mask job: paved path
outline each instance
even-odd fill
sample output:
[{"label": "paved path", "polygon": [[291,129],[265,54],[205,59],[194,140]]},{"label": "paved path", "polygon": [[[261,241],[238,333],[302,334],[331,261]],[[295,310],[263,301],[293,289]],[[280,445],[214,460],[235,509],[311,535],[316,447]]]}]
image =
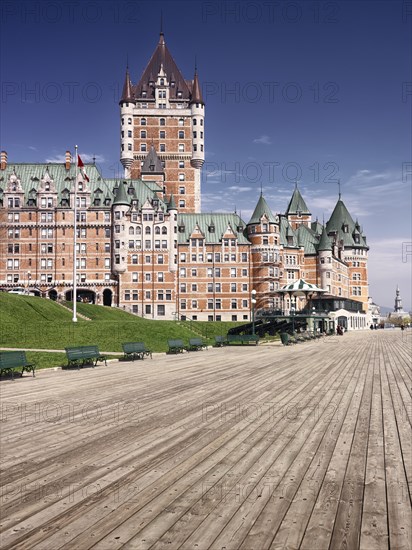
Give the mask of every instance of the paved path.
[{"label": "paved path", "polygon": [[85,369],[78,371],[39,371],[36,377],[1,381],[2,491],[1,550],[89,550],[143,549],[308,550],[344,549],[382,550],[411,548],[412,415],[411,400],[411,331],[366,331],[283,348],[268,346],[216,349]]}]

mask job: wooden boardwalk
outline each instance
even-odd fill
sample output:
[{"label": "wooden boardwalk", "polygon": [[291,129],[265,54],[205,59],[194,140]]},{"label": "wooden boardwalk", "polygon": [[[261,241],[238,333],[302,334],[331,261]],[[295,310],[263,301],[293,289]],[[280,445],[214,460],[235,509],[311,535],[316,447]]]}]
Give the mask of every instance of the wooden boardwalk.
[{"label": "wooden boardwalk", "polygon": [[342,549],[351,550],[410,550],[412,546],[411,484],[412,480],[411,397],[411,332],[384,330],[349,334],[287,348],[272,345],[217,349],[174,356],[161,356],[132,363],[119,363],[76,371],[39,371],[37,377],[1,381],[1,550],[123,549],[304,550]]}]

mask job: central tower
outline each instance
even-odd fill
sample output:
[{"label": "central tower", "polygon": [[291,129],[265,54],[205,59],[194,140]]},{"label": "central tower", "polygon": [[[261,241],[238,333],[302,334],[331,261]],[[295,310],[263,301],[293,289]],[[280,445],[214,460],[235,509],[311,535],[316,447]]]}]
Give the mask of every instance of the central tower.
[{"label": "central tower", "polygon": [[[127,68],[120,105],[121,123],[121,162],[125,170],[125,178],[141,179],[143,164],[149,152],[153,148],[164,169],[164,178],[163,191],[165,197],[174,194],[179,212],[200,212],[201,198],[200,186],[201,178],[200,170],[204,162],[204,123],[205,107],[203,101],[196,67],[193,80],[185,80],[166,46],[163,32],[161,32],[158,44],[138,83],[133,85]],[[145,173],[146,181],[149,176]]]}]

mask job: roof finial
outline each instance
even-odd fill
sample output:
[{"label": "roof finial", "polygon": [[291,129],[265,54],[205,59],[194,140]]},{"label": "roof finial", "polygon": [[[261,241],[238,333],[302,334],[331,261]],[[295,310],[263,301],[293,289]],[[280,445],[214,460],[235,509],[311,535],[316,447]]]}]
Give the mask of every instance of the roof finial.
[{"label": "roof finial", "polygon": [[261,189],[261,193],[260,193],[262,197],[263,195],[263,185],[261,181],[260,185]]},{"label": "roof finial", "polygon": [[195,53],[195,73],[197,73],[197,56]]},{"label": "roof finial", "polygon": [[341,200],[341,186],[340,179],[338,180],[339,194],[339,200]]},{"label": "roof finial", "polygon": [[128,57],[128,53],[127,52],[126,63],[126,69],[128,72],[129,68]]},{"label": "roof finial", "polygon": [[298,187],[298,180],[296,177],[295,184],[295,191]]},{"label": "roof finial", "polygon": [[160,33],[162,36],[163,32],[163,10],[161,10],[160,19]]}]

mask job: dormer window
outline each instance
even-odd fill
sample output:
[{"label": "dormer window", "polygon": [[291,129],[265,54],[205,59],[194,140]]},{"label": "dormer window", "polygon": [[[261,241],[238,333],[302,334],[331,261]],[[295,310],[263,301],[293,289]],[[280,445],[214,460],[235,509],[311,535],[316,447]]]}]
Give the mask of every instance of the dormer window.
[{"label": "dormer window", "polygon": [[47,184],[45,186],[45,191],[50,191],[50,186],[51,185]]},{"label": "dormer window", "polygon": [[182,98],[182,92],[180,91],[177,92],[177,97],[180,98]]},{"label": "dormer window", "polygon": [[302,212],[300,211],[297,212],[297,217],[300,218],[302,217]]},{"label": "dormer window", "polygon": [[345,224],[344,223],[343,228],[344,233],[348,233],[349,228],[348,225],[349,224]]},{"label": "dormer window", "polygon": [[161,78],[160,81],[160,85],[163,86],[164,86],[164,78]]},{"label": "dormer window", "polygon": [[185,231],[185,227],[184,225],[180,225],[178,229],[180,233],[184,233]]},{"label": "dormer window", "polygon": [[209,231],[209,233],[215,233],[215,227],[214,225],[210,225],[208,229]]},{"label": "dormer window", "polygon": [[78,184],[78,189],[79,191],[83,191],[83,184],[84,183],[80,182]]},{"label": "dormer window", "polygon": [[142,98],[146,98],[147,96],[147,92],[146,91],[142,91]]}]

